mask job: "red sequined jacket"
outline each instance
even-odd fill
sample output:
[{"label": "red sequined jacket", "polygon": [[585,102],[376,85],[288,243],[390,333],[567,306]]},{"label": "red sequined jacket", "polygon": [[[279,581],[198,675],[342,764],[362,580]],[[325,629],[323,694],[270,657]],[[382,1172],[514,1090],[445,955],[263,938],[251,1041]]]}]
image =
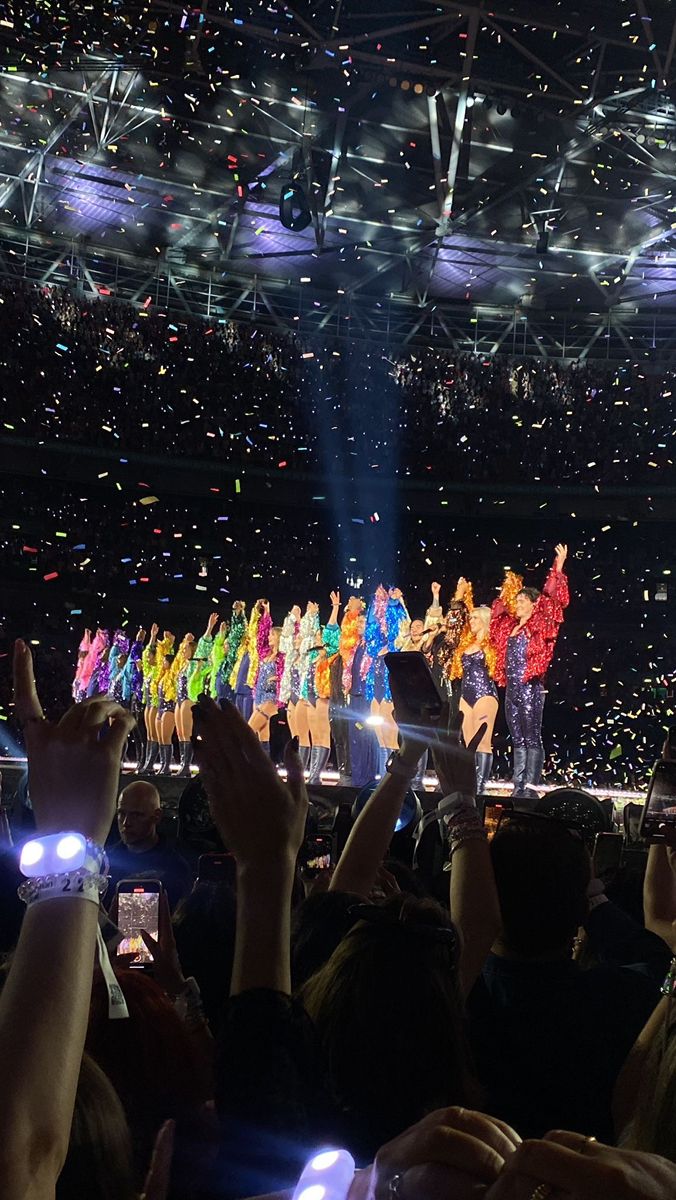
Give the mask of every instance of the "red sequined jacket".
[{"label": "red sequined jacket", "polygon": [[[526,665],[522,683],[544,676],[551,662],[560,626],[563,620],[563,611],[569,603],[569,589],[566,575],[552,566],[542,593],[534,605],[533,612],[523,628],[527,638]],[[495,679],[503,687],[506,683],[506,660],[508,640],[511,632],[518,623],[517,618],[501,597],[493,602],[490,629],[490,641],[497,654]]]}]

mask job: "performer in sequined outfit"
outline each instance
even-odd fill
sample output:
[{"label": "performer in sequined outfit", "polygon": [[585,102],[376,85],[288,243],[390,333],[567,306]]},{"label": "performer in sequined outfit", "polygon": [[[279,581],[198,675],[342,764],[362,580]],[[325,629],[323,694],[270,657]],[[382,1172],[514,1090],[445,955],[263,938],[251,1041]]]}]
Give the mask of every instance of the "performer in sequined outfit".
[{"label": "performer in sequined outfit", "polygon": [[338,618],[341,597],[338,592],[332,592],[330,596],[332,606],[328,623],[317,628],[314,643],[309,652],[309,669],[301,686],[301,699],[307,706],[312,748],[310,760],[309,783],[321,784],[321,775],[329,760],[331,751],[330,708],[330,660],[338,653],[340,637]]},{"label": "performer in sequined outfit", "polygon": [[457,713],[460,696],[460,681],[452,679],[452,665],[459,642],[465,628],[467,613],[461,597],[457,591],[462,585],[459,580],[445,616],[440,603],[441,584],[432,582],[432,603],[427,611],[425,621],[426,635],[422,649],[428,658],[435,681],[443,695],[448,696],[450,703],[451,717]]},{"label": "performer in sequined outfit", "polygon": [[398,730],[394,717],[394,707],[384,655],[396,651],[397,642],[405,628],[410,626],[410,619],[400,588],[389,588],[379,585],[367,612],[365,635],[366,652],[361,663],[361,673],[365,688],[365,694],[370,703],[371,717],[380,722],[375,725],[379,748],[379,776],[384,776],[387,761],[391,753],[397,749],[399,740]]},{"label": "performer in sequined outfit", "polygon": [[254,729],[266,751],[270,752],[270,718],[277,713],[280,706],[279,695],[284,661],[279,649],[281,627],[273,627],[269,609],[269,602],[263,600],[263,608],[257,626],[256,673],[253,682],[253,711],[249,721],[250,727]]},{"label": "performer in sequined outfit", "polygon": [[456,596],[465,608],[465,624],[451,665],[451,679],[460,681],[459,707],[463,717],[463,739],[467,745],[483,725],[487,727],[476,751],[477,777],[477,794],[483,794],[489,781],[493,761],[492,736],[498,709],[498,692],[493,676],[496,669],[496,653],[490,642],[489,636],[491,609],[485,606],[474,607],[471,585],[461,577],[456,590]]},{"label": "performer in sequined outfit", "polygon": [[568,582],[563,570],[567,555],[567,546],[557,544],[555,561],[550,571],[542,593],[531,587],[522,588],[522,579],[511,571],[507,573],[500,595],[492,607],[490,639],[497,653],[496,680],[506,686],[505,709],[507,722],[512,740],[514,764],[513,777],[513,796],[538,798],[535,789],[540,782],[544,758],[541,730],[545,696],[544,677],[552,659],[558,633],[569,598]]}]

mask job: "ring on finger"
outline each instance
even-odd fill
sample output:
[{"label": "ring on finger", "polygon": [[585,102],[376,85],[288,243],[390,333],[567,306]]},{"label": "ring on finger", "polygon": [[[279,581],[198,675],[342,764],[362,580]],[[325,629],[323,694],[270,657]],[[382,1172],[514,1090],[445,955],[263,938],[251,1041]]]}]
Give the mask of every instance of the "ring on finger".
[{"label": "ring on finger", "polygon": [[579,1153],[583,1155],[587,1153],[591,1146],[597,1142],[597,1140],[594,1136],[590,1135],[585,1138],[580,1148]]}]

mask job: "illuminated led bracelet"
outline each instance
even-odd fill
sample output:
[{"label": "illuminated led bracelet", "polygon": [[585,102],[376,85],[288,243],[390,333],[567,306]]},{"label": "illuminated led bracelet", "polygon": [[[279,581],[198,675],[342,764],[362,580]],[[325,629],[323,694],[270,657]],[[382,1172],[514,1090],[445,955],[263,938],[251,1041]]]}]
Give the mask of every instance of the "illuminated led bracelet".
[{"label": "illuminated led bracelet", "polygon": [[347,1200],[350,1189],[355,1176],[355,1162],[350,1153],[343,1149],[328,1149],[317,1153],[308,1161],[301,1174],[293,1194],[292,1200]]},{"label": "illuminated led bracelet", "polygon": [[[20,854],[19,867],[26,880],[18,887],[18,896],[29,906],[65,895],[91,901],[99,907],[101,897],[107,889],[109,864],[104,848],[74,830],[32,838],[25,843]],[[96,938],[99,963],[108,995],[108,1014],[111,1019],[127,1019],[129,1014],[124,995],[115,976],[99,923]]]},{"label": "illuminated led bracelet", "polygon": [[45,900],[64,895],[81,897],[98,902],[101,895],[105,893],[108,882],[108,860],[103,848],[76,832],[68,831],[30,839],[22,848],[19,863],[20,870],[26,878],[18,890],[19,897],[28,905],[40,900]]}]

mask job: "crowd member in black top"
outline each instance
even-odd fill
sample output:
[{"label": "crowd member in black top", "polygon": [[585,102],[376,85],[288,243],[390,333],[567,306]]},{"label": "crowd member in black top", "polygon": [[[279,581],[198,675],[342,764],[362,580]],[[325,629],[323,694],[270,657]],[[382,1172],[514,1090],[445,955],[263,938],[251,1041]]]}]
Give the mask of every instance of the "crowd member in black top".
[{"label": "crowd member in black top", "polygon": [[590,857],[580,836],[553,819],[529,814],[516,816],[503,824],[490,845],[502,916],[502,928],[471,998],[471,1037],[479,1077],[485,1089],[485,1109],[507,1121],[527,1137],[539,1137],[554,1127],[578,1130],[607,1141],[613,1141],[612,1094],[619,1071],[636,1038],[658,1000],[658,986],[642,973],[607,962],[583,972],[572,959],[573,942],[589,911]]},{"label": "crowd member in black top", "polygon": [[163,885],[173,910],[180,900],[190,892],[193,884],[193,876],[188,864],[176,850],[170,847],[158,829],[162,814],[159,791],[152,783],[138,780],[130,784],[120,793],[117,810],[117,824],[121,839],[109,849],[110,879],[108,897],[112,899],[116,885],[123,879],[159,879]]}]

